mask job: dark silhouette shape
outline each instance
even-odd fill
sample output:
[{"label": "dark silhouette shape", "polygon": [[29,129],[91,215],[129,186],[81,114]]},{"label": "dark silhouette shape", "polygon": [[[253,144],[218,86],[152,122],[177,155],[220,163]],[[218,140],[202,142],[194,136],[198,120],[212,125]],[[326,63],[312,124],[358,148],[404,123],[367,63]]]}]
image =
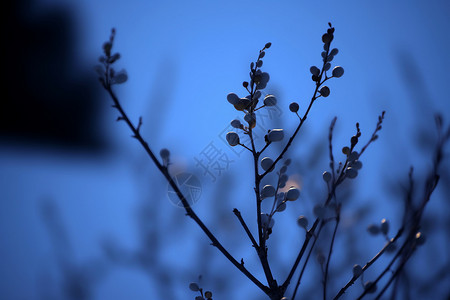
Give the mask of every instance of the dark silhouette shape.
[{"label": "dark silhouette shape", "polygon": [[77,64],[73,17],[67,10],[61,8],[49,10],[44,12],[30,9],[37,6],[30,0],[9,1],[5,10],[7,15],[2,49],[3,55],[3,75],[7,78],[0,106],[0,138],[7,143],[28,143],[52,146],[61,146],[88,150],[99,149],[103,142],[96,126],[99,115],[99,104],[101,99],[97,96],[97,87],[90,67],[86,65],[86,73],[75,69]]}]

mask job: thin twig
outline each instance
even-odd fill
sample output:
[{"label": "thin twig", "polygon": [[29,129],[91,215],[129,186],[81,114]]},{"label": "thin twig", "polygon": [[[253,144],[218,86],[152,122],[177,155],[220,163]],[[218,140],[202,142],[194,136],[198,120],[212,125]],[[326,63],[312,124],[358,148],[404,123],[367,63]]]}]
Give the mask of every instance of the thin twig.
[{"label": "thin twig", "polygon": [[246,232],[257,252],[259,251],[259,247],[258,244],[250,231],[247,225],[243,219],[241,214],[239,210],[236,207],[235,209],[234,207],[233,212],[236,216],[240,222]]},{"label": "thin twig", "polygon": [[333,132],[337,119],[337,117],[334,117],[330,125],[329,134],[329,151],[330,163],[330,167],[332,172],[332,176],[333,182],[335,179],[335,162],[333,152],[332,140],[333,136]]},{"label": "thin twig", "polygon": [[112,90],[109,84],[105,82],[104,87],[111,97],[114,103],[114,107],[118,110],[121,116],[133,133],[135,138],[137,139],[158,169],[164,176],[179,198],[185,210],[187,215],[191,217],[199,226],[211,241],[213,246],[217,247],[220,252],[237,268],[248,278],[266,294],[270,294],[270,289],[263,284],[230,254],[222,245],[195,213],[186,199],[176,184],[170,176],[166,167],[161,164],[151,150],[147,142],[142,137],[140,133],[132,123],[123,109],[117,97]]},{"label": "thin twig", "polygon": [[[315,245],[318,239],[317,240],[317,236],[316,236],[307,255],[304,263],[295,286],[295,288],[292,296],[292,300],[295,300],[296,295],[299,287],[305,270]],[[319,235],[323,227],[323,223],[322,222],[318,230],[317,235]]]},{"label": "thin twig", "polygon": [[327,260],[324,274],[323,289],[323,299],[326,300],[326,296],[328,279],[329,266],[333,249],[334,243],[336,237],[336,233],[340,222],[340,208],[338,205],[338,208],[335,225],[330,246]]},{"label": "thin twig", "polygon": [[402,227],[397,233],[395,237],[388,241],[380,251],[368,262],[362,267],[362,271],[361,274],[352,277],[349,281],[336,295],[332,300],[336,300],[340,298],[346,291],[349,287],[353,285],[356,280],[361,276],[362,276],[365,271],[379,259],[389,246],[399,239],[401,236],[403,232],[404,228]]}]

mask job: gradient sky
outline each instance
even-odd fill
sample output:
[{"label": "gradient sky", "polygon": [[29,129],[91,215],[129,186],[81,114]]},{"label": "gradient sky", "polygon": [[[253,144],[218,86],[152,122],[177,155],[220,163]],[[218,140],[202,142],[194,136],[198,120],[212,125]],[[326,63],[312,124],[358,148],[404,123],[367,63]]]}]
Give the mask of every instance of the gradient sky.
[{"label": "gradient sky", "polygon": [[[363,199],[383,199],[374,208],[373,222],[392,215],[384,188],[386,181],[404,179],[412,163],[420,169],[429,166],[430,159],[417,149],[416,131],[418,127],[434,134],[434,112],[440,112],[448,124],[450,120],[450,104],[447,90],[450,66],[450,3],[446,1],[176,1],[38,0],[31,6],[37,17],[56,8],[70,12],[75,23],[73,66],[80,70],[91,70],[112,27],[117,29],[115,48],[123,56],[116,66],[128,70],[129,82],[115,88],[131,118],[136,121],[142,115],[144,119],[143,134],[155,151],[167,146],[180,167],[195,173],[195,159],[210,142],[214,142],[234,160],[232,176],[241,176],[249,166],[250,156],[235,154],[222,143],[219,135],[238,114],[225,98],[230,91],[245,97],[241,82],[248,79],[248,68],[266,42],[272,42],[272,46],[265,54],[263,70],[270,73],[271,79],[265,92],[277,95],[285,129],[290,133],[298,120],[288,110],[289,102],[298,101],[303,112],[314,90],[308,67],[320,64],[322,47],[321,36],[330,21],[336,29],[334,44],[340,51],[332,63],[345,67],[344,77],[330,81],[331,96],[316,103],[309,116],[305,135],[314,140],[326,140],[329,123],[334,116],[338,116],[335,139],[337,150],[353,135],[355,122],[360,122],[364,138],[369,136],[381,111],[386,110],[386,118],[379,141],[367,152],[358,186]],[[56,202],[72,243],[75,260],[80,261],[103,255],[98,242],[106,235],[113,235],[125,246],[134,247],[138,240],[134,211],[143,198],[148,197],[144,180],[138,174],[141,169],[153,182],[150,194],[160,195],[164,202],[157,209],[182,215],[165,197],[166,185],[123,124],[114,122],[116,114],[109,106],[109,99],[104,95],[101,118],[101,131],[108,144],[107,153],[103,155],[62,151],[57,148],[0,143],[0,186],[3,196],[0,202],[0,295],[2,299],[41,299],[42,288],[39,279],[48,275],[50,282],[58,282],[52,245],[40,213],[41,201],[46,198]],[[123,271],[102,282],[93,299],[151,299],[152,288],[141,275]],[[207,203],[216,183],[199,174],[204,190],[197,207],[208,218],[211,205]],[[251,195],[250,171],[233,194]],[[199,230],[187,219],[180,223],[192,230],[192,237],[200,237]],[[178,251],[171,250],[168,260],[177,263]],[[319,179],[327,165],[325,152],[323,169],[313,170]],[[308,151],[308,145],[295,144],[299,152]],[[178,295],[188,294],[187,286],[181,286]],[[49,287],[49,293],[55,295],[58,291]],[[230,274],[240,276],[230,267]],[[254,206],[242,206],[250,211]],[[46,271],[50,264],[53,271]]]}]

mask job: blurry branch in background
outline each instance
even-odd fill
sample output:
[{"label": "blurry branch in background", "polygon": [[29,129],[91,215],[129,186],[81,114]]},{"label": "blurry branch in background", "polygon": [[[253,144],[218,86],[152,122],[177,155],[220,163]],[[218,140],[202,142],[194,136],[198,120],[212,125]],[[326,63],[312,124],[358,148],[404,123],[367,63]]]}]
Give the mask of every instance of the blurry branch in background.
[{"label": "blurry branch in background", "polygon": [[53,244],[54,251],[56,252],[56,262],[62,274],[62,282],[63,291],[61,291],[62,295],[57,295],[55,299],[84,300],[92,299],[94,286],[104,277],[107,270],[107,266],[103,260],[99,259],[93,259],[81,264],[76,262],[74,256],[64,225],[61,219],[60,213],[54,202],[50,200],[44,200],[41,204],[41,212],[43,220],[46,226]]},{"label": "blurry branch in background", "polygon": [[[332,59],[340,52],[336,48],[330,49],[335,29],[330,25],[323,37],[322,68],[314,66],[310,69],[314,86],[313,95],[303,115],[299,115],[299,104],[293,101],[288,108],[299,118],[299,124],[290,138],[274,160],[268,157],[261,158],[261,154],[273,144],[284,140],[284,129],[270,129],[264,138],[266,144],[258,151],[253,131],[257,121],[255,111],[276,105],[278,99],[273,95],[266,95],[261,106],[257,107],[263,90],[269,81],[269,74],[261,71],[266,50],[272,45],[268,42],[259,52],[258,59],[250,64],[250,82],[244,81],[242,85],[249,95],[241,98],[235,93],[228,94],[227,99],[235,109],[244,113],[245,126],[238,119],[231,121],[231,126],[241,131],[241,135],[233,131],[227,133],[226,139],[230,146],[239,146],[249,151],[253,157],[254,188],[256,199],[256,215],[257,235],[254,236],[238,208],[233,211],[257,254],[266,279],[267,285],[258,280],[244,265],[244,259],[238,262],[218,240],[193,210],[190,204],[169,174],[170,152],[166,149],[160,150],[161,163],[141,135],[142,116],[134,126],[111,87],[115,84],[123,83],[128,79],[125,70],[116,72],[112,66],[120,57],[119,53],[111,54],[116,30],[113,30],[109,40],[103,45],[104,55],[99,58],[102,65],[97,67],[100,82],[111,97],[114,107],[119,113],[118,121],[124,121],[150,158],[169,183],[182,203],[187,215],[193,219],[220,252],[237,268],[272,300],[289,299],[284,296],[305,254],[305,258],[293,292],[292,300],[296,297],[304,272],[321,234],[328,223],[335,222],[327,247],[327,257],[319,251],[318,260],[322,273],[322,286],[323,300],[327,299],[331,258],[341,218],[343,199],[337,196],[338,187],[349,179],[355,178],[362,167],[360,158],[370,144],[377,139],[384,117],[384,112],[379,116],[375,129],[366,144],[356,151],[361,135],[359,123],[356,123],[356,133],[350,139],[349,145],[342,148],[342,152],[345,156],[344,162],[335,162],[332,139],[336,117],[332,122],[329,132],[329,144],[330,170],[322,174],[327,187],[327,195],[323,201],[314,207],[315,220],[309,228],[307,217],[299,216],[298,223],[306,232],[304,241],[293,264],[284,281],[280,285],[273,275],[268,256],[268,249],[266,242],[272,233],[275,213],[285,211],[287,202],[297,200],[300,195],[299,189],[294,186],[286,186],[289,177],[285,174],[292,160],[287,159],[279,169],[276,186],[266,185],[261,188],[262,179],[275,170],[278,162],[282,160],[299,132],[316,100],[330,96],[330,88],[324,85],[329,79],[342,77],[344,70],[341,66],[336,66],[328,77]],[[386,245],[363,267],[355,264],[352,277],[333,299],[339,299],[347,290],[369,268],[386,252],[394,252],[401,237],[406,234],[402,244],[386,267],[374,281],[363,282],[363,291],[358,300],[377,291],[377,284],[390,270],[393,274],[384,284],[376,299],[380,298],[402,271],[418,245],[424,244],[423,234],[419,231],[424,210],[439,180],[438,170],[443,157],[443,149],[450,136],[450,129],[444,130],[441,117],[437,117],[436,122],[438,127],[439,139],[436,148],[433,169],[426,181],[424,194],[418,206],[414,206],[410,200],[411,191],[405,199],[405,216],[401,227],[393,238],[389,238],[389,221],[383,219],[381,224],[368,227],[371,234],[383,234],[387,240]],[[212,293],[205,291],[195,282],[189,286],[192,291],[201,293],[196,299],[212,299]],[[262,201],[273,197],[273,204],[270,213],[262,213]],[[412,189],[412,171],[409,175]]]}]

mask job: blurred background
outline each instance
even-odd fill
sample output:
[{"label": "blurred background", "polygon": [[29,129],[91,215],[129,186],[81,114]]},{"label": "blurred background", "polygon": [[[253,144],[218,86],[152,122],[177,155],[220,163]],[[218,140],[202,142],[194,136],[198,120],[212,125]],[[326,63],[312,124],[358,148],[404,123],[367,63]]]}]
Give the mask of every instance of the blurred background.
[{"label": "blurred background", "polygon": [[[114,49],[123,56],[115,65],[128,71],[129,81],[114,88],[130,118],[136,122],[143,116],[142,134],[155,152],[165,147],[171,150],[172,171],[194,174],[199,182],[195,210],[233,255],[263,280],[263,274],[254,251],[231,210],[237,206],[252,230],[256,231],[251,155],[223,142],[231,120],[240,115],[225,99],[230,91],[245,97],[242,81],[248,80],[249,65],[266,42],[273,42],[264,59],[263,70],[271,74],[265,93],[278,96],[277,109],[262,112],[257,143],[262,148],[264,131],[273,128],[284,128],[288,134],[294,130],[298,119],[287,109],[290,102],[297,101],[303,113],[315,88],[308,72],[311,65],[321,65],[322,37],[330,21],[336,29],[333,45],[340,51],[331,64],[345,67],[344,77],[330,81],[331,96],[316,102],[300,135],[286,156],[294,160],[288,171],[291,183],[301,188],[302,196],[275,217],[276,224],[268,243],[275,276],[283,282],[303,241],[305,232],[295,224],[299,215],[313,216],[312,206],[323,201],[327,191],[321,173],[328,169],[328,129],[333,116],[338,116],[334,137],[336,161],[343,160],[340,150],[355,132],[355,122],[360,122],[363,142],[369,139],[381,110],[387,110],[380,138],[364,154],[361,174],[342,188],[343,215],[330,272],[330,294],[334,295],[351,277],[352,264],[365,264],[384,244],[383,236],[370,237],[365,227],[386,217],[391,222],[391,235],[400,227],[409,169],[413,166],[417,185],[414,195],[420,198],[423,181],[432,167],[432,155],[437,139],[434,113],[441,113],[445,125],[450,123],[450,103],[447,89],[450,64],[450,4],[446,1],[320,1],[155,1],[19,0],[6,3],[3,31],[4,91],[0,111],[0,299],[193,299],[198,295],[187,288],[193,280],[213,292],[214,299],[264,299],[264,295],[217,251],[198,228],[168,197],[167,184],[122,122],[115,122],[117,114],[93,71],[112,27],[118,29]],[[441,180],[426,211],[423,227],[428,242],[415,253],[399,284],[398,299],[446,299],[449,295],[450,178],[448,158],[440,169]],[[302,299],[321,297],[321,270],[314,260],[308,270],[299,292]],[[390,259],[388,254],[364,278],[373,279]],[[272,146],[266,154],[274,158],[284,144]],[[360,295],[362,288],[356,283],[347,299]],[[264,184],[275,184],[276,176],[268,176]],[[213,164],[206,154],[216,154]]]}]

